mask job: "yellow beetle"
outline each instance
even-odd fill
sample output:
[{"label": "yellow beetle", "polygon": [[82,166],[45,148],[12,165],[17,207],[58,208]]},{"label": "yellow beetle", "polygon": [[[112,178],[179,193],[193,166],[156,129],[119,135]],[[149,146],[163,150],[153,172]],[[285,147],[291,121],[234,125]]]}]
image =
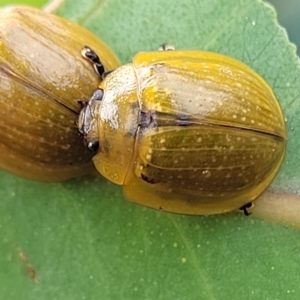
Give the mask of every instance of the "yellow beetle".
[{"label": "yellow beetle", "polygon": [[[239,61],[219,54],[196,51],[163,51],[158,52],[140,53],[133,58],[133,62],[117,69],[106,76],[100,87],[82,110],[79,121],[79,128],[89,147],[98,151],[93,158],[95,166],[102,175],[116,184],[123,185],[124,194],[128,200],[153,208],[174,213],[199,215],[225,213],[245,206],[259,196],[271,183],[279,169],[284,157],[286,145],[286,131],[284,118],[279,104],[271,89],[263,79],[251,69]],[[84,50],[84,56],[96,65],[96,70],[101,63],[94,51],[87,47]]]},{"label": "yellow beetle", "polygon": [[36,9],[24,6],[13,6],[0,10],[0,140],[0,167],[21,176],[32,179],[47,181],[59,181],[93,172],[94,168],[91,159],[92,154],[84,146],[79,138],[76,124],[80,110],[77,99],[83,99],[92,93],[99,81],[97,74],[90,67],[89,63],[79,55],[83,44],[90,43],[103,57],[103,63],[106,68],[115,68],[119,66],[119,61],[112,51],[98,38],[87,30],[72,22]]}]

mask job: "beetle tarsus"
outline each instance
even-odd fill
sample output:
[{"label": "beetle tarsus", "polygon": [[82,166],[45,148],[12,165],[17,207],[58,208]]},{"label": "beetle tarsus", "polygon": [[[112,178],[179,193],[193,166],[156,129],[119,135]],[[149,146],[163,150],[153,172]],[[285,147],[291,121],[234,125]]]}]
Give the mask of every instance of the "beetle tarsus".
[{"label": "beetle tarsus", "polygon": [[248,203],[245,205],[241,207],[240,206],[240,210],[242,210],[245,216],[251,216],[249,215],[253,214],[246,209],[251,208],[253,207],[253,203],[251,202],[249,203]]},{"label": "beetle tarsus", "polygon": [[172,45],[170,45],[166,43],[162,43],[159,47],[158,50],[161,51],[171,51],[175,50],[175,47]]},{"label": "beetle tarsus", "polygon": [[87,59],[92,63],[97,74],[103,79],[105,78],[105,69],[97,53],[88,46],[84,46],[82,50],[82,56]]}]

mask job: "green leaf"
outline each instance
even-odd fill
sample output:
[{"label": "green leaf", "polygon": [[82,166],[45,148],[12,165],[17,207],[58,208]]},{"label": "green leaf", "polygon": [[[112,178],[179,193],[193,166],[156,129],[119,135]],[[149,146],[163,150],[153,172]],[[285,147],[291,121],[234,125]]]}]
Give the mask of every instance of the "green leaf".
[{"label": "green leaf", "polygon": [[[298,275],[300,270],[299,264],[300,232],[293,228],[256,218],[254,214],[247,218],[240,214],[233,213],[225,215],[205,217],[196,217],[168,214],[131,204],[123,198],[121,188],[100,178],[84,178],[62,183],[49,184],[27,181],[2,171],[0,179],[0,293],[3,299],[131,299],[288,299],[298,299],[300,295]],[[93,31],[115,50],[123,63],[129,63],[136,52],[155,50],[163,41],[175,45],[177,49],[200,49],[222,53],[236,58],[246,63],[264,77],[274,90],[282,106],[287,119],[288,137],[288,149],[285,162],[270,190],[276,194],[267,193],[265,205],[272,209],[267,215],[278,214],[281,220],[286,207],[293,207],[287,218],[294,213],[296,220],[300,212],[296,194],[300,194],[299,133],[299,105],[300,65],[293,46],[288,42],[285,31],[277,25],[274,10],[259,0],[226,1],[222,0],[179,0],[150,1],[132,0],[86,1],[64,1],[57,13],[77,22]],[[257,201],[257,208],[263,203],[263,198]],[[284,201],[277,201],[279,194]]]}]

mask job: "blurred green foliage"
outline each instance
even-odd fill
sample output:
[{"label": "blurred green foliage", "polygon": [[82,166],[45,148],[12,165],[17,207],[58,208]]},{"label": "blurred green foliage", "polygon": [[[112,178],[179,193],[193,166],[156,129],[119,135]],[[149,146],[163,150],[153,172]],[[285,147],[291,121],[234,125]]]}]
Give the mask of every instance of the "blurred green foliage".
[{"label": "blurred green foliage", "polygon": [[284,0],[286,1],[278,0],[268,0],[268,2],[274,6],[277,12],[278,16],[278,20],[281,25],[286,28],[290,41],[296,44],[297,46],[297,53],[299,57],[300,55],[300,36],[299,32],[300,24],[300,1],[298,0]]},{"label": "blurred green foliage", "polygon": [[0,6],[12,5],[21,4],[32,5],[30,6],[40,7],[44,6],[49,1],[45,0],[23,0],[13,1],[13,2],[9,0],[0,0]]},{"label": "blurred green foliage", "polygon": [[[278,19],[280,24],[285,27],[288,33],[290,40],[297,45],[297,52],[300,57],[300,36],[299,32],[300,24],[300,0],[284,0],[286,1],[278,0],[265,0],[274,6],[278,14]],[[26,4],[31,5],[37,7],[43,7],[46,3],[51,2],[46,0],[19,0],[15,2],[11,2],[10,0],[0,0],[0,6],[19,4]]]}]

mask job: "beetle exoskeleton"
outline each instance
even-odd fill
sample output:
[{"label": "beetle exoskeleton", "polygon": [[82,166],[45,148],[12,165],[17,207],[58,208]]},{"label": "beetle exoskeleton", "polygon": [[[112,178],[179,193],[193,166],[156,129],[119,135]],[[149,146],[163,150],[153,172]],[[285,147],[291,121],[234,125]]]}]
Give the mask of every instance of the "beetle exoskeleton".
[{"label": "beetle exoskeleton", "polygon": [[93,159],[95,166],[102,175],[116,184],[123,185],[124,195],[129,200],[150,207],[174,213],[199,215],[224,213],[240,208],[257,198],[270,184],[279,170],[284,157],[286,145],[286,129],[282,110],[272,90],[262,78],[246,65],[236,60],[219,54],[195,51],[168,51],[160,52],[139,53],[135,56],[132,63],[122,66],[108,75],[100,85],[103,96],[93,96],[81,113],[79,125],[88,144],[97,141],[100,147]]},{"label": "beetle exoskeleton", "polygon": [[84,44],[92,44],[103,59],[103,63],[106,68],[113,69],[119,66],[119,61],[112,51],[97,37],[77,24],[33,8],[22,6],[14,6],[0,10],[0,150],[1,154],[0,167],[21,176],[32,179],[47,181],[58,181],[86,174],[95,171],[91,160],[92,154],[83,144],[79,137],[76,124],[81,107],[77,104],[79,99],[86,99],[99,83],[99,79],[89,64],[80,54],[81,49]]}]

